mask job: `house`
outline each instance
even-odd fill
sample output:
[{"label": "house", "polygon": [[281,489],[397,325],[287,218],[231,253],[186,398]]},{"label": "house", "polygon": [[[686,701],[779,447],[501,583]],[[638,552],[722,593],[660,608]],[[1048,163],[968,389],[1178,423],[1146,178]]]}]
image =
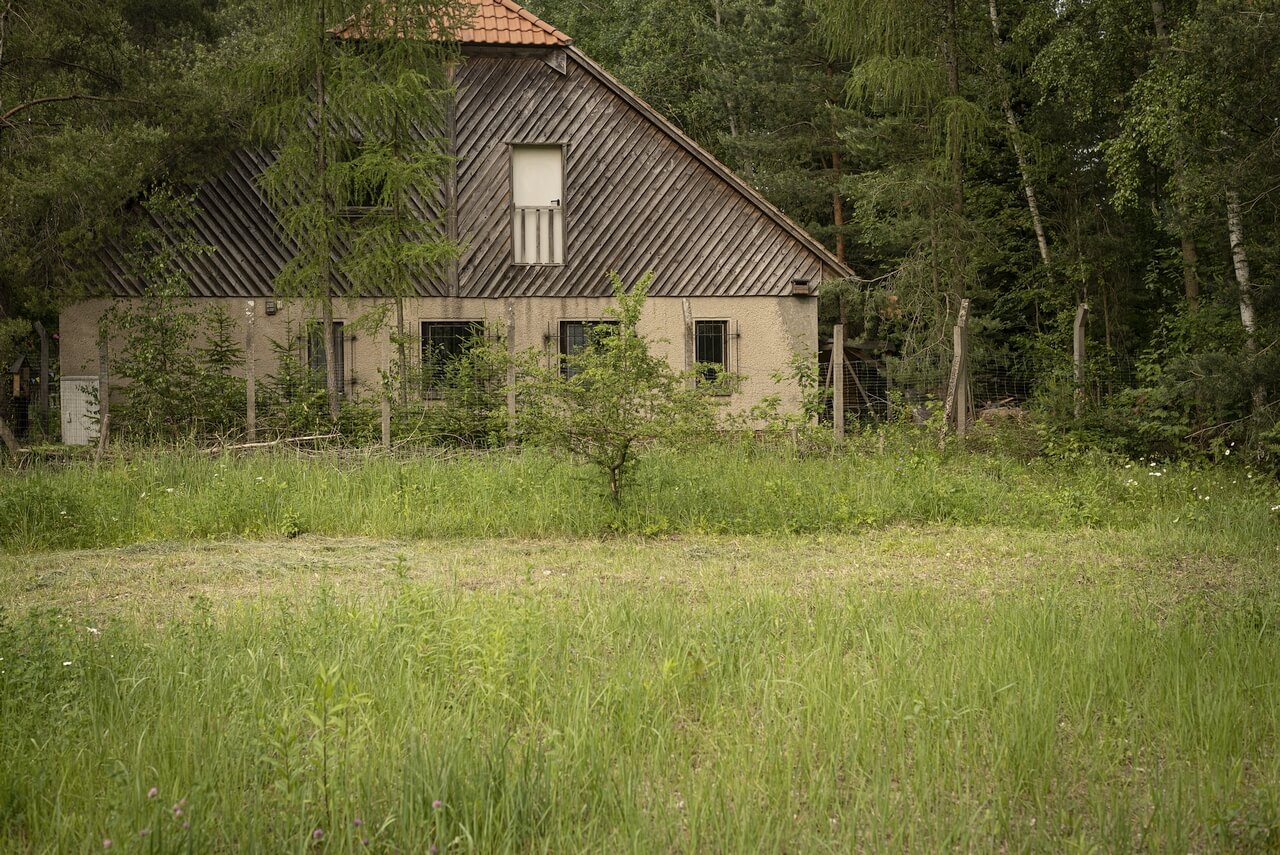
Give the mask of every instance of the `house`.
[{"label": "house", "polygon": [[[457,233],[468,248],[447,275],[418,283],[404,313],[426,346],[455,349],[478,321],[504,328],[519,349],[542,349],[550,360],[581,346],[591,322],[601,319],[609,302],[609,270],[630,283],[651,270],[655,277],[642,329],[677,368],[696,362],[717,363],[745,378],[729,401],[733,409],[746,409],[766,396],[781,394],[784,404],[797,404],[800,390],[777,384],[772,376],[795,355],[818,351],[817,288],[823,281],[851,275],[832,253],[573,45],[571,38],[510,0],[475,0],[475,18],[460,34],[463,54],[449,134],[459,160],[447,192]],[[275,301],[271,283],[288,258],[288,244],[254,179],[267,164],[263,154],[237,153],[224,175],[199,188],[193,238],[214,252],[183,260],[197,302],[221,301],[239,325],[255,312],[253,360],[258,377],[272,373],[270,341],[309,319],[305,305]],[[99,377],[98,318],[113,299],[137,297],[143,287],[114,260],[107,264],[107,295],[71,306],[61,316],[64,427],[68,438],[86,439],[83,390]],[[390,353],[389,335],[350,335],[343,331],[336,341],[344,394],[371,394]],[[336,301],[337,320],[354,320],[378,297]]]}]

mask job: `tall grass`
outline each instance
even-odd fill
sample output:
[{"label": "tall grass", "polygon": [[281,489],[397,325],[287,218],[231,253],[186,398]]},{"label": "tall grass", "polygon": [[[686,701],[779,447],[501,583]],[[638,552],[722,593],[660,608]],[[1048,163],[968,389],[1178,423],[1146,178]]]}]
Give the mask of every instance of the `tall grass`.
[{"label": "tall grass", "polygon": [[405,538],[598,536],[613,533],[660,535],[675,533],[754,534],[843,531],[905,523],[1051,528],[1144,529],[1161,541],[1190,541],[1198,548],[1229,551],[1274,550],[1278,534],[1276,484],[1241,467],[1203,468],[1096,460],[1088,463],[1025,461],[1009,456],[906,451],[807,457],[772,449],[712,445],[695,451],[653,454],[644,461],[620,509],[612,507],[592,470],[541,452],[502,452],[445,459],[306,457],[278,454],[238,457],[188,453],[144,455],[94,468],[86,464],[8,474],[0,482],[0,549],[19,551],[123,545],[156,540],[288,536],[304,533]]},{"label": "tall grass", "polygon": [[324,593],[300,602],[260,602],[215,612],[201,605],[160,629],[127,622],[92,628],[39,614],[0,622],[0,850],[101,852],[104,839],[123,852],[554,852],[1173,851],[1269,849],[1280,843],[1280,657],[1274,603],[1210,610],[1201,602],[1160,613],[1080,587],[1007,592],[986,601],[934,589],[871,590],[838,583],[791,595],[780,584],[741,592],[729,577],[705,590],[582,586],[570,597],[527,588],[477,593],[446,585],[402,586],[377,603]]}]

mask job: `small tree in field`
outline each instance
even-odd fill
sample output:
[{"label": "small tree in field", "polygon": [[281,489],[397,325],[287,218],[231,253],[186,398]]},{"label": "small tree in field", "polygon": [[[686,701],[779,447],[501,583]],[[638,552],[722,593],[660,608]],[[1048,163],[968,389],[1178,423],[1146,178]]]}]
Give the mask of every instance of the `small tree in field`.
[{"label": "small tree in field", "polygon": [[649,273],[628,290],[616,273],[610,273],[616,304],[605,311],[610,320],[596,325],[586,348],[564,357],[561,365],[548,368],[528,368],[521,392],[521,426],[525,435],[537,442],[567,450],[597,467],[607,478],[610,498],[617,504],[627,478],[643,448],[660,443],[672,443],[707,434],[714,429],[714,407],[710,395],[696,384],[693,375],[674,371],[665,359],[651,354],[648,341],[637,329],[653,276]]}]

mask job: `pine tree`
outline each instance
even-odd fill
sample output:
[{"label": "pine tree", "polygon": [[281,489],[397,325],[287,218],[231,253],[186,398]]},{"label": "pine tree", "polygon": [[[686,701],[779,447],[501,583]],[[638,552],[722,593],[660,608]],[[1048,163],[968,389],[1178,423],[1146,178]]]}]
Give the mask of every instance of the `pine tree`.
[{"label": "pine tree", "polygon": [[444,212],[429,210],[429,199],[450,170],[445,116],[451,93],[449,74],[458,52],[448,33],[469,14],[468,7],[453,0],[305,0],[272,0],[263,22],[273,35],[246,71],[259,100],[253,124],[261,138],[276,149],[274,161],[260,181],[297,251],[274,284],[280,296],[299,298],[322,314],[328,409],[331,421],[338,421],[339,393],[333,342],[334,296],[385,295],[395,300],[403,360],[403,302],[419,279],[435,275],[458,252],[443,223]]}]

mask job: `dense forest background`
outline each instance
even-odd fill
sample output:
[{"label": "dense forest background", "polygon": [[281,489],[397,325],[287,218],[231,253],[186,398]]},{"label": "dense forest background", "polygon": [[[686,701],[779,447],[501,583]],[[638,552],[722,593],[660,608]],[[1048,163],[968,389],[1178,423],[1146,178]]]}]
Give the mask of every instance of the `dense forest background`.
[{"label": "dense forest background", "polygon": [[[1270,0],[528,0],[530,9],[569,33],[582,48],[848,261],[858,277],[823,288],[823,330],[843,316],[853,339],[905,385],[946,365],[959,300],[970,299],[975,370],[1015,379],[1017,396],[1044,420],[1091,442],[1154,453],[1223,452],[1235,443],[1272,458],[1280,451],[1280,304],[1274,283],[1280,270],[1280,1]],[[246,140],[254,105],[239,68],[276,44],[262,27],[261,0],[0,0],[0,357],[30,346],[30,323],[85,293],[98,246],[128,226],[130,208],[158,183],[187,187],[219,169],[223,155]],[[1081,303],[1088,303],[1089,407],[1077,418],[1071,374],[1072,322]]]}]

